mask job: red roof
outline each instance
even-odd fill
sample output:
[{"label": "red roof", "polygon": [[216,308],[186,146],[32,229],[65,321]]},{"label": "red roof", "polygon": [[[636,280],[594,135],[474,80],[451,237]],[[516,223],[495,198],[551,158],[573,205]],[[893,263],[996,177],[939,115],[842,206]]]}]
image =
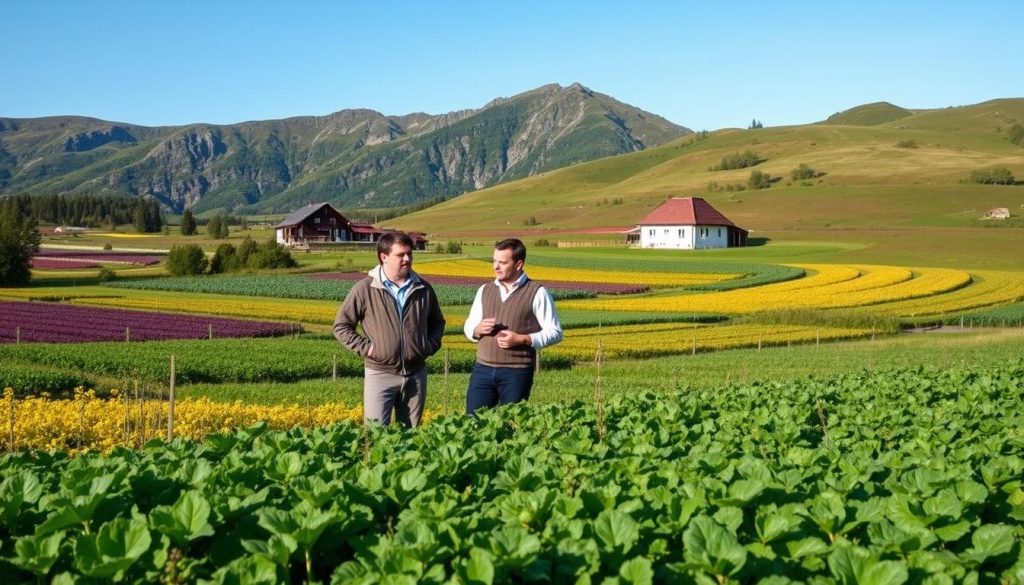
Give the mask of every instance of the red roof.
[{"label": "red roof", "polygon": [[706,225],[738,227],[714,208],[702,198],[685,197],[685,198],[671,198],[655,209],[640,221],[638,225]]},{"label": "red roof", "polygon": [[356,223],[352,222],[354,223],[350,223],[350,228],[353,233],[374,234],[381,233],[385,231],[368,224]]}]

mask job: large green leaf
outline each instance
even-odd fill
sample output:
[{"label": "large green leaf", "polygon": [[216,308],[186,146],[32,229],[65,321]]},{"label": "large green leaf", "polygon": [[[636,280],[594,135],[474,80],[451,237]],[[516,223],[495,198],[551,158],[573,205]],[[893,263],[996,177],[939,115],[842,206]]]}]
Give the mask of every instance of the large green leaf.
[{"label": "large green leaf", "polygon": [[469,551],[469,556],[460,567],[460,575],[467,585],[490,585],[494,582],[495,570],[493,559],[489,552],[478,548],[474,548]]},{"label": "large green leaf", "polygon": [[620,566],[619,573],[620,582],[625,584],[640,585],[649,585],[653,584],[654,574],[651,561],[643,557],[636,557],[625,562]]},{"label": "large green leaf", "polygon": [[698,516],[691,521],[683,534],[684,548],[684,557],[687,563],[714,575],[723,576],[732,576],[739,572],[747,560],[747,551],[738,541],[735,535],[727,531],[708,516]]},{"label": "large green leaf", "polygon": [[0,518],[6,526],[13,526],[21,513],[23,506],[35,504],[42,493],[42,486],[37,476],[29,470],[23,470],[7,476],[0,484]]},{"label": "large green leaf", "polygon": [[15,542],[15,550],[16,556],[7,558],[11,563],[20,568],[41,576],[47,574],[60,555],[60,547],[66,533],[60,531],[43,536],[31,535],[20,538]]},{"label": "large green leaf", "polygon": [[170,506],[161,506],[153,509],[150,514],[151,524],[155,530],[170,537],[178,546],[183,546],[199,538],[214,535],[214,530],[209,521],[211,513],[210,504],[202,494],[194,490],[190,490],[182,493],[177,502]]},{"label": "large green leaf", "polygon": [[125,571],[135,563],[150,547],[152,539],[144,518],[118,518],[102,525],[96,534],[79,536],[75,544],[75,565],[84,575],[105,579],[121,580]]},{"label": "large green leaf", "polygon": [[900,585],[908,580],[908,571],[905,563],[901,561],[880,560],[867,551],[857,547],[843,547],[835,549],[829,556],[828,563],[831,573],[841,585]]},{"label": "large green leaf", "polygon": [[639,526],[630,515],[618,510],[613,509],[602,511],[594,521],[594,533],[603,550],[616,552],[622,554],[628,553],[636,543],[639,536]]},{"label": "large green leaf", "polygon": [[965,554],[966,558],[976,563],[980,564],[990,559],[1011,553],[1015,543],[1013,527],[1002,524],[987,524],[980,527],[971,536],[972,546]]}]

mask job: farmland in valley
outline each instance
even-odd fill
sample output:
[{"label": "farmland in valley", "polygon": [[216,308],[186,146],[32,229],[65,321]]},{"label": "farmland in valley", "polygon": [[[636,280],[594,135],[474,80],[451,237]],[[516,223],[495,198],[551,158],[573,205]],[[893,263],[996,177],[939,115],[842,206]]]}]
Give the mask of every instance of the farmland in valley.
[{"label": "farmland in valley", "polygon": [[[601,582],[1012,583],[1024,581],[1024,444],[1021,436],[1024,384],[1024,254],[1019,220],[984,222],[984,209],[1024,205],[1021,185],[982,185],[964,181],[977,167],[1005,166],[1024,177],[1024,151],[1004,138],[1003,127],[1024,116],[1022,100],[999,100],[976,106],[928,112],[873,126],[826,125],[722,131],[633,154],[578,165],[479,191],[394,220],[396,227],[431,230],[432,245],[458,243],[460,252],[418,251],[414,268],[437,286],[447,321],[443,351],[429,359],[428,424],[414,431],[361,427],[362,362],[335,342],[330,332],[339,301],[375,261],[369,250],[297,252],[298,270],[172,279],[148,260],[177,244],[198,243],[211,254],[222,241],[203,237],[111,233],[44,238],[44,244],[95,248],[40,254],[30,286],[0,288],[1,441],[10,454],[0,457],[0,576],[6,583],[84,579],[145,583],[160,580],[172,560],[182,579],[205,582]],[[491,278],[491,243],[513,234],[528,244],[527,273],[551,287],[566,334],[561,344],[542,350],[531,403],[468,419],[460,415],[476,348],[461,332],[476,287]],[[670,195],[701,195],[751,233],[750,247],[699,251],[628,249],[610,227],[629,225]],[[739,189],[750,171],[712,171],[724,156],[747,149],[759,152],[759,168],[779,179],[766,190]],[[165,442],[172,355],[177,395],[175,442]],[[787,180],[788,172],[802,162],[822,172],[814,181]],[[229,242],[270,237],[267,229],[233,229]]]}]

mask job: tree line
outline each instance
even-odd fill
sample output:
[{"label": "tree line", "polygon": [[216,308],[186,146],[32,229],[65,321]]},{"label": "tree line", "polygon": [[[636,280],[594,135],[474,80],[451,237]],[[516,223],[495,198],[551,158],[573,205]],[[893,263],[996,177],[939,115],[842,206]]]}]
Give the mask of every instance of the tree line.
[{"label": "tree line", "polygon": [[17,195],[0,199],[0,206],[14,206],[19,213],[32,218],[37,224],[68,225],[87,227],[113,227],[119,225],[132,225],[135,231],[153,233],[161,231],[164,224],[163,214],[158,200],[118,196],[71,195],[60,194],[35,196]]}]

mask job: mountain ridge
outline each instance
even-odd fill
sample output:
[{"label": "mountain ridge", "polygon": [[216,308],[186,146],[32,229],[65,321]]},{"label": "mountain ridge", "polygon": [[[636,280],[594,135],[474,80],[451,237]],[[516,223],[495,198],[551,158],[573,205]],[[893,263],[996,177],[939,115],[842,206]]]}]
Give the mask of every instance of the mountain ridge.
[{"label": "mountain ridge", "polygon": [[370,109],[348,109],[321,116],[304,116],[222,125],[204,123],[151,127],[78,116],[59,116],[26,119],[0,118],[0,194],[85,193],[155,198],[169,211],[284,212],[310,200],[325,200],[347,208],[395,207],[445,199],[471,190],[597,158],[641,150],[691,134],[691,130],[577,84],[564,87],[554,83],[506,98],[495,98],[482,107],[433,115],[418,112],[390,117]]}]

